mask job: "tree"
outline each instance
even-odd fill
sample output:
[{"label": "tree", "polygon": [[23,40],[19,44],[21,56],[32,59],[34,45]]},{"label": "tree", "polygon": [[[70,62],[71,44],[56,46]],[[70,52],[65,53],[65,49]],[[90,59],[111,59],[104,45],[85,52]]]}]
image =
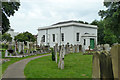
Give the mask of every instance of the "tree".
[{"label": "tree", "polygon": [[92,25],[96,25],[98,28],[98,44],[104,44],[105,43],[104,36],[105,36],[104,31],[104,21],[103,20],[97,21],[99,20],[95,20],[90,24]]},{"label": "tree", "polygon": [[32,35],[32,34],[28,32],[23,32],[25,33],[21,33],[16,36],[15,36],[14,40],[22,42],[27,42],[25,41],[34,42],[36,41],[36,37],[35,39],[34,35]]},{"label": "tree", "polygon": [[4,41],[11,42],[12,40],[12,38],[10,34],[6,33],[5,32],[2,36],[2,41]]},{"label": "tree", "polygon": [[99,16],[100,14],[101,18],[103,18],[105,22],[105,28],[111,30],[109,31],[113,31],[112,32],[117,38],[117,40],[120,44],[120,1],[118,2],[104,2],[104,6],[108,9],[106,10],[100,10],[99,12]]},{"label": "tree", "polygon": [[[16,10],[17,11],[18,11],[20,4],[19,2],[12,2],[12,0],[8,0],[8,2],[2,2],[2,9],[1,7],[2,15],[2,29],[3,27],[2,33],[4,33],[8,31],[10,27],[10,23],[8,17],[10,17],[12,15],[13,16]],[[14,1],[15,1],[16,0],[14,0]]]},{"label": "tree", "polygon": [[108,44],[112,45],[112,44],[117,42],[117,38],[110,29],[105,29],[104,31],[105,35],[104,39],[105,43],[109,43]]}]

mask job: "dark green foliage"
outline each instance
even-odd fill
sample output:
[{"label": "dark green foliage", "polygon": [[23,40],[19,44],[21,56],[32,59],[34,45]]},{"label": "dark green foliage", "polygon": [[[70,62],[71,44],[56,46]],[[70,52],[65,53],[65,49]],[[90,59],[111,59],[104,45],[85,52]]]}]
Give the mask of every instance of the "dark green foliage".
[{"label": "dark green foliage", "polygon": [[52,61],[55,61],[55,53],[53,49],[54,48],[51,48],[52,54]]},{"label": "dark green foliage", "polygon": [[12,40],[12,38],[10,34],[6,33],[5,32],[2,36],[2,41],[4,41],[11,42]]},{"label": "dark green foliage", "polygon": [[[10,17],[12,15],[13,16],[16,10],[17,11],[18,11],[20,4],[19,2],[12,2],[12,0],[9,0],[9,2],[2,2],[1,6],[2,4],[2,8],[0,9],[2,12],[2,29],[3,27],[2,33],[4,33],[9,30],[10,26],[10,23],[8,17]],[[0,3],[1,3],[1,2],[0,1]]]},{"label": "dark green foliage", "polygon": [[84,22],[84,24],[90,24],[88,22]]},{"label": "dark green foliage", "polygon": [[84,23],[84,21],[77,21],[80,23]]},{"label": "dark green foliage", "polygon": [[105,43],[109,43],[108,44],[112,45],[112,44],[117,42],[117,38],[110,29],[105,29],[104,31],[105,35],[104,39]]},{"label": "dark green foliage", "polygon": [[25,33],[21,33],[14,37],[16,38],[13,38],[17,41],[23,42],[24,40],[24,42],[28,41],[31,42],[35,42],[36,41],[36,37],[35,39],[34,35],[32,35],[32,34],[28,32],[23,32]]},{"label": "dark green foliage", "polygon": [[118,2],[104,2],[104,6],[108,9],[106,10],[100,10],[99,12],[99,16],[100,14],[101,18],[103,18],[105,22],[105,28],[111,30],[111,31],[117,38],[117,40],[120,44],[120,1]]},{"label": "dark green foliage", "polygon": [[104,33],[104,21],[100,20],[101,21],[95,20],[90,24],[92,25],[96,25],[98,28],[98,44],[104,44],[105,43],[104,38],[105,34]]},{"label": "dark green foliage", "polygon": [[0,46],[2,46],[2,49],[8,49],[8,45],[6,44],[1,44]]}]

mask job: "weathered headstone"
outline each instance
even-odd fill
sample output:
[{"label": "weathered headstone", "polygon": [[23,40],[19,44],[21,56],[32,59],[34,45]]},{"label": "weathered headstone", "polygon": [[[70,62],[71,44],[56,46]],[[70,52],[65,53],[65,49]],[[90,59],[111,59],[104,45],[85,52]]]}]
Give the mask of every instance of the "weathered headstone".
[{"label": "weathered headstone", "polygon": [[110,51],[110,45],[108,44],[104,44],[104,48],[106,51]]},{"label": "weathered headstone", "polygon": [[60,56],[58,66],[58,68],[64,69],[64,61],[65,49],[64,45],[62,45],[61,48],[60,52]]},{"label": "weathered headstone", "polygon": [[58,44],[56,44],[54,48],[55,52],[55,60],[57,64],[57,56]]},{"label": "weathered headstone", "polygon": [[73,53],[73,45],[71,43],[70,48],[70,53]]},{"label": "weathered headstone", "polygon": [[119,66],[120,62],[120,44],[118,44],[113,46],[112,47],[110,52],[111,54],[112,62],[113,68],[114,78],[119,78],[120,80],[120,64]]},{"label": "weathered headstone", "polygon": [[92,78],[97,78],[95,79],[100,78],[100,62],[98,53],[94,53],[93,55],[93,59],[92,70]]},{"label": "weathered headstone", "polygon": [[101,46],[99,45],[97,45],[97,50],[100,51],[101,50]]},{"label": "weathered headstone", "polygon": [[100,50],[104,50],[104,45],[102,43],[100,46]]}]

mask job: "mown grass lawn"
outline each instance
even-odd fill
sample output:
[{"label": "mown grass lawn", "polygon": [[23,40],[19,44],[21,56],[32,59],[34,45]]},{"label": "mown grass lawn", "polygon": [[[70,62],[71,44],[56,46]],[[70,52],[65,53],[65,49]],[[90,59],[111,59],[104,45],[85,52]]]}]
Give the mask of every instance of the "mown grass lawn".
[{"label": "mown grass lawn", "polygon": [[58,69],[58,63],[57,65],[55,61],[52,61],[51,56],[47,56],[36,59],[29,62],[26,66],[24,70],[24,75],[25,73],[26,78],[92,78],[92,55],[83,55],[79,53],[73,53],[66,55],[64,60],[65,62],[64,70],[62,70]]}]

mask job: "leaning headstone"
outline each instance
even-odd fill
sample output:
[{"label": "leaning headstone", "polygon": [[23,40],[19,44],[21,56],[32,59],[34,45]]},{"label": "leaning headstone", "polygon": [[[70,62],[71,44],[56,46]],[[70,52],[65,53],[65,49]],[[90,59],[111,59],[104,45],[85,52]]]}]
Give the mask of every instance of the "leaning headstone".
[{"label": "leaning headstone", "polygon": [[119,66],[120,60],[120,44],[112,46],[111,50],[110,51],[112,60],[112,64],[113,68],[114,78],[119,78],[120,80],[120,64]]},{"label": "leaning headstone", "polygon": [[65,52],[65,48],[66,47],[62,46],[60,52],[60,56],[59,61],[58,68],[64,69],[64,58]]}]

